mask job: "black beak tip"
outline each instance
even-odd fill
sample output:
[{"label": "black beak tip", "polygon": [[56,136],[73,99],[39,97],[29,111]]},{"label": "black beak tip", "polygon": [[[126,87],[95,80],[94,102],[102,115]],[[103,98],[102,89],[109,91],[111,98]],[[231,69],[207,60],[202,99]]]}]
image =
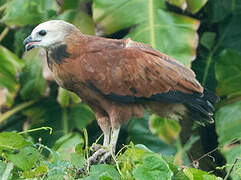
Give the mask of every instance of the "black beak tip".
[{"label": "black beak tip", "polygon": [[31,35],[27,37],[26,37],[23,42],[23,45],[26,46],[27,44],[28,43],[32,41],[32,36]]},{"label": "black beak tip", "polygon": [[27,45],[26,47],[25,45],[25,50],[28,51],[29,51],[35,47],[34,45]]},{"label": "black beak tip", "polygon": [[25,50],[28,51],[34,48],[36,46],[32,45],[34,44],[28,45],[28,43],[32,42],[32,36],[31,35],[27,37],[26,37],[23,42],[24,47],[25,45]]}]

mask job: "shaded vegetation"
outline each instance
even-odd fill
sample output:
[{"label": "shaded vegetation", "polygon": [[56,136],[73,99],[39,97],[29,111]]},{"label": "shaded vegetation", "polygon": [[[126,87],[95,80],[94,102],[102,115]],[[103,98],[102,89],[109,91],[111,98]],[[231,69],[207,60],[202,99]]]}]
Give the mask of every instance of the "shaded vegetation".
[{"label": "shaded vegetation", "polygon": [[[241,135],[241,74],[241,1],[235,0],[101,0],[0,0],[0,137],[0,178],[5,179],[77,179],[105,180],[130,179],[168,179],[183,180],[230,179],[237,180],[241,179],[241,147],[240,143]],[[91,109],[80,100],[76,95],[58,87],[54,81],[46,65],[44,52],[37,49],[26,54],[22,42],[35,26],[50,19],[63,19],[76,25],[83,33],[114,38],[127,38],[146,43],[178,60],[195,71],[198,79],[206,89],[216,92],[222,99],[216,106],[215,124],[203,127],[193,122],[193,118],[181,120],[180,123],[170,119],[164,119],[146,112],[145,119],[134,119],[122,127],[118,144],[119,153],[109,165],[105,164],[91,166],[84,174],[79,174],[79,169],[83,168],[86,163],[86,158],[91,154],[91,146],[101,136],[101,132],[95,121],[95,117]]]}]

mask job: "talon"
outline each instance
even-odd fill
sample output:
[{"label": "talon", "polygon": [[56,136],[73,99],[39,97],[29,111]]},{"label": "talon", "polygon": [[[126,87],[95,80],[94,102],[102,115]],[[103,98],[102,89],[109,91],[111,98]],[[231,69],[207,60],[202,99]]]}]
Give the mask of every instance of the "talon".
[{"label": "talon", "polygon": [[93,144],[91,147],[91,149],[95,152],[102,148],[102,145],[98,144]]},{"label": "talon", "polygon": [[93,156],[89,157],[89,160],[88,158],[89,165],[97,164],[99,161],[98,160],[102,155],[106,153],[106,149],[104,148],[102,148],[98,150],[93,154],[91,155]]},{"label": "talon", "polygon": [[111,156],[111,152],[106,152],[101,158],[99,162],[102,164],[107,162],[107,161]]}]

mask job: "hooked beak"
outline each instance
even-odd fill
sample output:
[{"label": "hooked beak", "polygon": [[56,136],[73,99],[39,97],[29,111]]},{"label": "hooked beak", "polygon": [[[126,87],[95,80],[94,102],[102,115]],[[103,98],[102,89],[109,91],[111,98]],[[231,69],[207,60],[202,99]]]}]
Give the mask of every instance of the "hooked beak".
[{"label": "hooked beak", "polygon": [[35,44],[33,43],[41,41],[39,40],[33,40],[31,35],[26,38],[25,39],[23,42],[24,46],[25,46],[25,50],[28,51],[34,48],[35,48]]}]

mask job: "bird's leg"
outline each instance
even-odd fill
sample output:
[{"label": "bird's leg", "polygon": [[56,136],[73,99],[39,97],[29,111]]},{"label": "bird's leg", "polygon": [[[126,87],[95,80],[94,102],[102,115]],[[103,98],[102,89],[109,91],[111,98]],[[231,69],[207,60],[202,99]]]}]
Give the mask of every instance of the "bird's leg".
[{"label": "bird's leg", "polygon": [[112,130],[111,136],[111,140],[108,148],[106,153],[101,157],[100,162],[100,163],[104,163],[108,158],[115,154],[116,146],[117,142],[120,129],[120,127],[118,128],[116,128]]},{"label": "bird's leg", "polygon": [[108,148],[110,136],[110,128],[109,128],[105,130],[104,133],[104,139],[103,146],[100,148],[97,147],[96,150],[97,148],[96,152],[93,153],[91,157],[90,156],[88,160],[90,165],[98,163],[98,158],[105,154]]},{"label": "bird's leg", "polygon": [[107,128],[109,129],[105,132],[104,133],[104,137],[103,146],[106,147],[109,145],[110,141],[110,128]]},{"label": "bird's leg", "polygon": [[111,139],[110,145],[112,149],[113,153],[115,153],[117,141],[118,139],[120,128],[120,127],[116,129],[114,129],[112,130]]}]

